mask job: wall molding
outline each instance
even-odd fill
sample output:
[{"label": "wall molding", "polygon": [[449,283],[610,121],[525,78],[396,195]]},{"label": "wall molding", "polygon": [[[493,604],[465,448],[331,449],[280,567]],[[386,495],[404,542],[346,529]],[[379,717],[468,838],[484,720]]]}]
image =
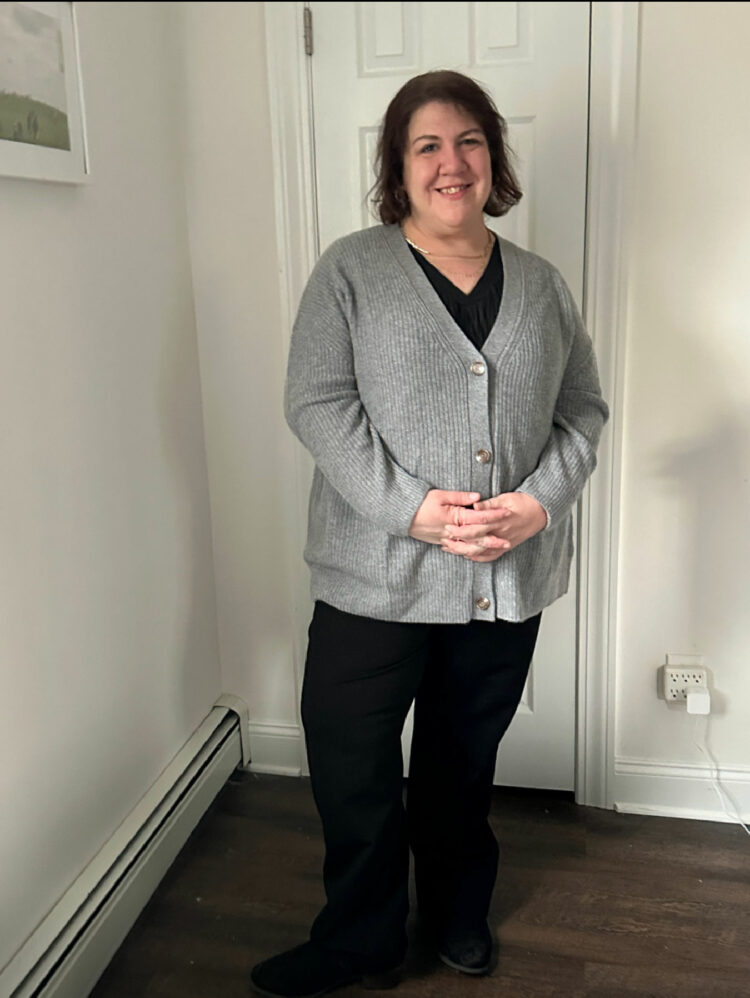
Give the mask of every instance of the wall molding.
[{"label": "wall molding", "polygon": [[633,197],[637,94],[639,3],[591,3],[589,143],[584,316],[596,349],[603,393],[610,406],[610,419],[601,440],[597,470],[582,497],[579,543],[579,615],[576,770],[576,801],[582,804],[613,808],[613,791],[619,501],[622,453],[629,216]]},{"label": "wall molding", "polygon": [[716,770],[707,765],[659,762],[618,757],[615,762],[613,788],[614,808],[621,812],[737,823],[729,804],[725,810],[724,802],[715,789],[712,777],[717,778],[721,788],[735,804],[744,822],[750,822],[750,767],[720,767]]},{"label": "wall molding", "polygon": [[298,724],[250,722],[249,727],[249,735],[251,751],[251,763],[249,768],[252,772],[294,776],[300,776],[302,772],[302,763],[304,748],[301,728]]},{"label": "wall molding", "polygon": [[720,767],[717,771],[706,765],[678,763],[662,763],[654,761],[617,757],[615,763],[615,775],[626,775],[668,777],[670,778],[711,780],[712,773],[722,782],[730,781],[740,783],[746,782],[750,783],[750,767]]},{"label": "wall molding", "polygon": [[[264,4],[272,150],[274,170],[274,199],[279,280],[281,328],[280,345],[286,362],[295,314],[307,280],[317,258],[319,244],[316,201],[312,108],[311,64],[304,51],[304,2]],[[285,525],[289,533],[286,560],[292,630],[292,650],[296,701],[299,705],[307,644],[307,624],[312,614],[308,572],[303,569],[303,553],[306,536],[308,498],[313,466],[311,458],[295,438],[291,443],[291,490],[285,501]],[[265,759],[266,736],[258,731],[259,772],[288,772],[291,756],[283,753],[278,760],[279,770],[269,769]],[[307,772],[306,757],[303,750],[296,758],[302,761],[302,772]]]}]

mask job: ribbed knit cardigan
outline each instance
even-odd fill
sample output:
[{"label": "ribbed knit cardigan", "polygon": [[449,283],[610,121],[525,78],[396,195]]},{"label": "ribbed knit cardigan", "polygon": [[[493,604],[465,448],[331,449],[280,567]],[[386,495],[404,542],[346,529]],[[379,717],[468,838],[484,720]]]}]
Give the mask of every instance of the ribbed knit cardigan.
[{"label": "ribbed knit cardigan", "polygon": [[[592,346],[568,287],[551,263],[501,238],[505,283],[499,314],[480,354],[456,325],[411,254],[398,226],[378,226],[339,239],[321,256],[304,291],[291,340],[285,398],[286,420],[315,460],[305,557],[311,569],[312,595],[344,611],[383,620],[457,623],[473,619],[523,621],[566,592],[573,548],[571,511],[596,463],[596,447],[608,410],[602,398]],[[408,536],[408,527],[429,489],[478,491],[483,498],[518,490],[537,498],[548,514],[547,528],[492,563],[475,563]]]}]

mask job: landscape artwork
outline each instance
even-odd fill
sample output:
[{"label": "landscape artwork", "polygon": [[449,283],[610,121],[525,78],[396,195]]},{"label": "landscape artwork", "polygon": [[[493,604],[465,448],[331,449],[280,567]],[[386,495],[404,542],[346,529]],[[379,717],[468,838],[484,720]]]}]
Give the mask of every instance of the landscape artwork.
[{"label": "landscape artwork", "polygon": [[70,150],[65,77],[65,64],[59,16],[42,13],[28,4],[16,2],[0,2],[0,138],[54,148]]},{"label": "landscape artwork", "polygon": [[75,182],[83,180],[88,170],[83,129],[83,112],[73,3],[0,2],[0,176]]}]

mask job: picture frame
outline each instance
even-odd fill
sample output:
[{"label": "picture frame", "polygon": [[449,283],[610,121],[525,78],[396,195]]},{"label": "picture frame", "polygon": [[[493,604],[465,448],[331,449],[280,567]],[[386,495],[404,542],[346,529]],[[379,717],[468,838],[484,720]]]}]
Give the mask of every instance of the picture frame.
[{"label": "picture frame", "polygon": [[0,177],[71,183],[86,182],[89,170],[75,5],[71,2],[0,2]]}]

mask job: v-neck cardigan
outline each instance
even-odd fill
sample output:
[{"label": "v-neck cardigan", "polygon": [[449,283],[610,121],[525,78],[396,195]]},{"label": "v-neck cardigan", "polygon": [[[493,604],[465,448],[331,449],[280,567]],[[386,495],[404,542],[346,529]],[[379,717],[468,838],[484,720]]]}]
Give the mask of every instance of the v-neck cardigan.
[{"label": "v-neck cardigan", "polygon": [[[411,622],[460,623],[472,619],[522,621],[534,615],[567,591],[573,547],[571,511],[596,463],[596,448],[608,411],[601,394],[593,349],[570,292],[553,264],[500,238],[504,275],[503,297],[495,323],[480,354],[457,326],[411,254],[398,226],[378,226],[339,239],[320,256],[303,294],[291,338],[285,396],[286,420],[315,460],[305,557],[311,571],[311,595],[344,611],[378,619]],[[485,498],[511,491],[527,492],[541,503],[548,516],[547,528],[493,562],[476,564],[407,535],[414,516],[430,488],[479,492]]]},{"label": "v-neck cardigan", "polygon": [[477,349],[481,351],[495,321],[502,296],[503,282],[503,266],[499,246],[495,243],[483,272],[475,285],[467,295],[439,270],[420,252],[410,246],[411,257],[415,260],[455,322]]}]

